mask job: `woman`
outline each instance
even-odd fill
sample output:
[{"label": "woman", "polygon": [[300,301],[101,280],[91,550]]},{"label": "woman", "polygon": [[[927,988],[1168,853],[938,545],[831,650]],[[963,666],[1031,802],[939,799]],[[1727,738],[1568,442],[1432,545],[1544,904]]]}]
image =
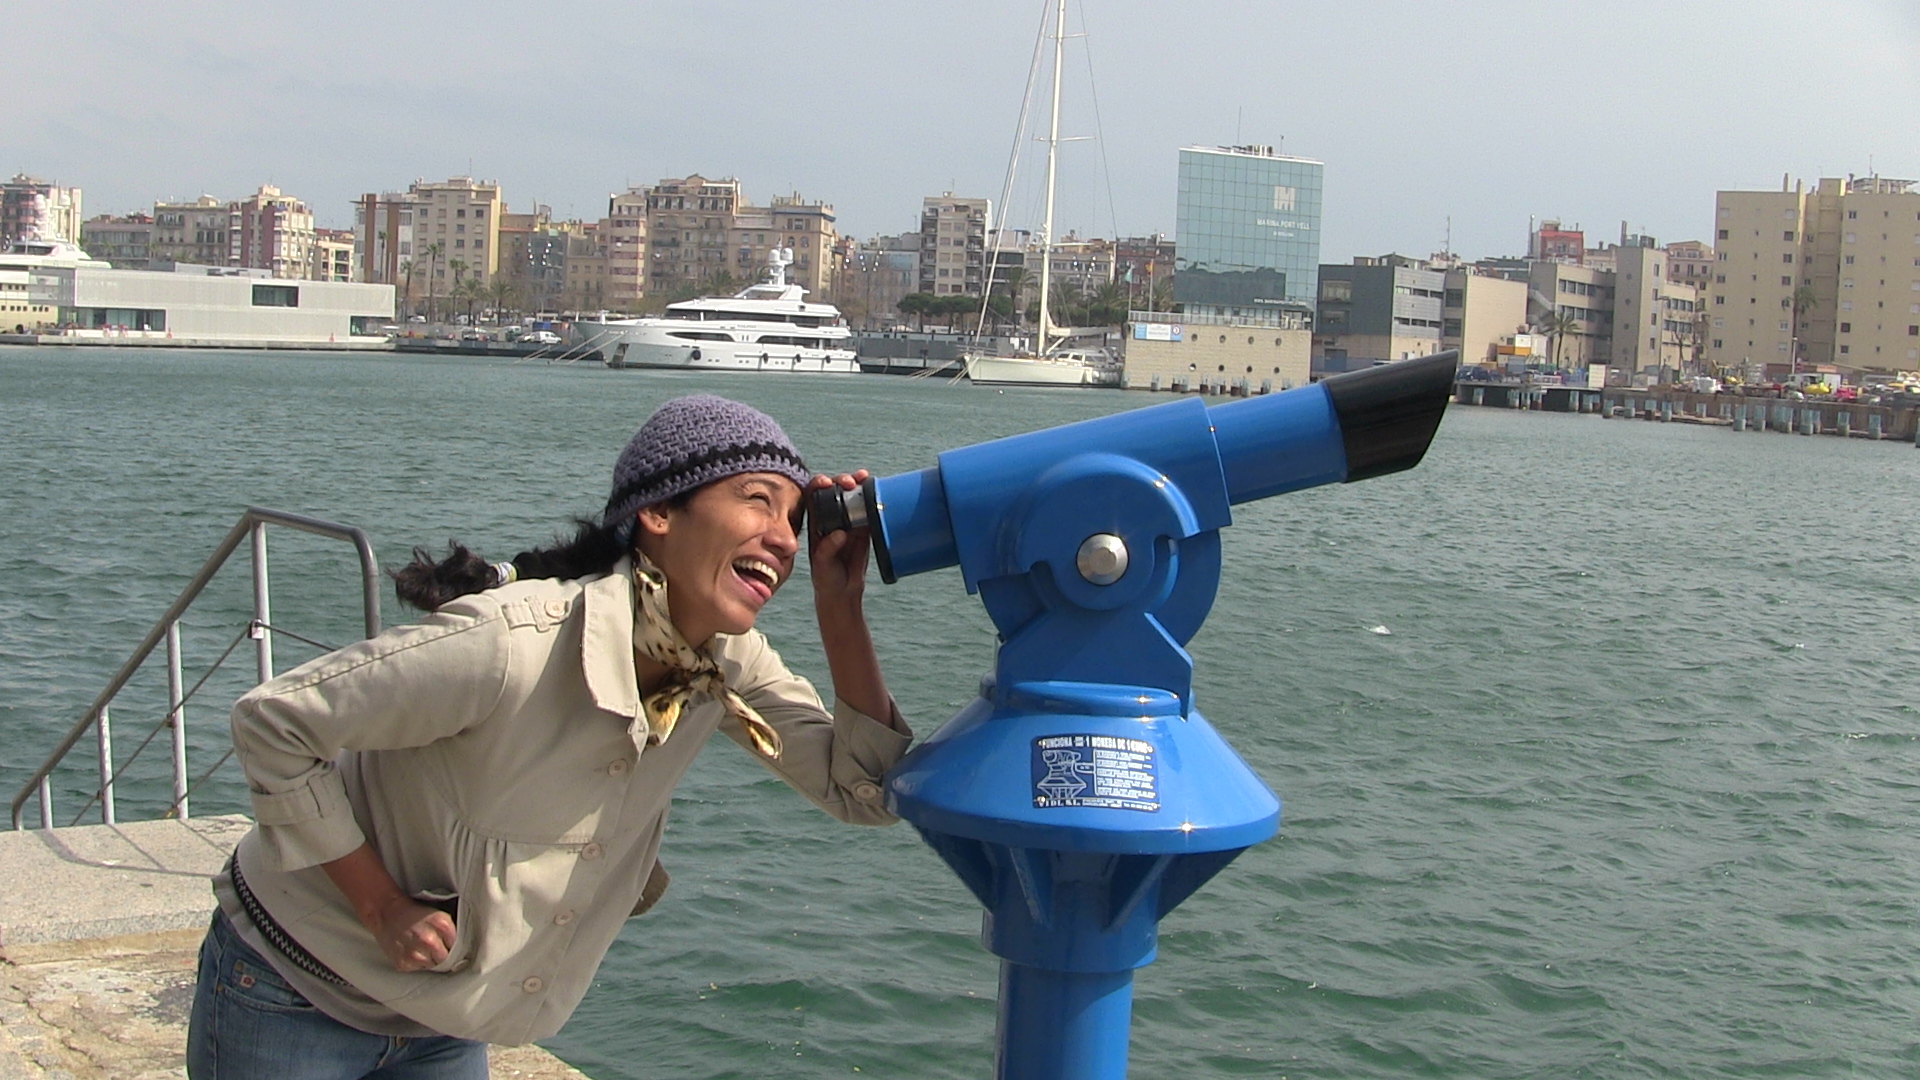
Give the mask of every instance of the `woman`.
[{"label": "woman", "polygon": [[486,1077],[485,1043],[523,1044],[560,1030],[624,922],[656,901],[668,878],[656,860],[672,790],[712,731],[721,730],[824,810],[849,823],[890,824],[880,785],[911,739],[882,679],[862,609],[868,537],[847,531],[815,540],[809,558],[816,610],[837,701],[830,711],[753,628],[758,614],[794,569],[807,486],[856,485],[865,475],[813,476],[772,418],[726,399],[697,395],[662,404],[620,455],[605,513],[566,544],[491,567],[461,547],[437,564],[423,552],[395,576],[401,597],[433,614],[292,670],[245,695],[233,711],[234,743],[250,784],[256,825],[214,887],[221,906],[203,947],[187,1055],[193,1080]]}]

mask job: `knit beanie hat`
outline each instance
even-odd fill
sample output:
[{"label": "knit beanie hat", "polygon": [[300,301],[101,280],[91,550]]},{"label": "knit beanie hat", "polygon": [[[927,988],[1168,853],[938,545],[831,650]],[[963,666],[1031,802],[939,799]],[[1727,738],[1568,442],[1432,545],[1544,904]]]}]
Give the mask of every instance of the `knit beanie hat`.
[{"label": "knit beanie hat", "polygon": [[768,472],[786,476],[804,489],[813,477],[795,447],[775,420],[750,406],[704,393],[674,399],[660,405],[636,433],[615,463],[612,492],[602,521],[614,526],[629,518],[642,507],[658,503],[717,480],[747,472]]}]

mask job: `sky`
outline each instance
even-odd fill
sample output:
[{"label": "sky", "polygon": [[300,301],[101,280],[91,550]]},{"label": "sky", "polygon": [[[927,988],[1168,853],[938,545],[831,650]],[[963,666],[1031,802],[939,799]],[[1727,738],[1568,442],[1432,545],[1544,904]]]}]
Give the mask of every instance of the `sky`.
[{"label": "sky", "polygon": [[[88,215],[150,209],[154,200],[212,194],[233,200],[269,182],[309,203],[322,226],[347,227],[356,196],[464,174],[500,182],[511,210],[546,204],[560,217],[599,218],[611,193],[671,176],[737,176],[754,204],[789,193],[835,205],[840,232],[863,238],[915,229],[922,197],[944,193],[1000,198],[1045,0],[822,0],[813,4],[759,0],[407,0],[64,0],[9,9],[9,52],[8,105],[0,122],[0,168],[82,187]],[[1530,217],[1583,225],[1592,241],[1617,239],[1621,224],[1664,241],[1710,238],[1714,191],[1857,173],[1920,179],[1920,0],[1528,0],[1281,2],[1277,0],[1072,0],[1062,96],[1061,147],[1057,231],[1101,236],[1173,233],[1179,146],[1260,143],[1326,163],[1322,260],[1450,249],[1470,258],[1523,253]],[[1045,146],[1025,144],[1009,225],[1038,225],[1037,177]]]}]

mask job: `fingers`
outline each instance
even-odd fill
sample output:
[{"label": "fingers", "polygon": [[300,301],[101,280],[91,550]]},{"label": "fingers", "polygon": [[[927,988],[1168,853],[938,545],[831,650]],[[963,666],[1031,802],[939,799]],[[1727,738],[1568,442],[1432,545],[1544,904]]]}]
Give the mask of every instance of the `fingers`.
[{"label": "fingers", "polygon": [[844,473],[833,476],[825,474],[816,474],[809,483],[809,488],[821,488],[837,486],[845,490],[855,490],[872,475],[868,469],[860,469],[852,473]]},{"label": "fingers", "polygon": [[446,912],[421,908],[427,913],[398,931],[385,947],[396,969],[402,972],[418,971],[433,967],[445,961],[456,938],[455,922]]}]

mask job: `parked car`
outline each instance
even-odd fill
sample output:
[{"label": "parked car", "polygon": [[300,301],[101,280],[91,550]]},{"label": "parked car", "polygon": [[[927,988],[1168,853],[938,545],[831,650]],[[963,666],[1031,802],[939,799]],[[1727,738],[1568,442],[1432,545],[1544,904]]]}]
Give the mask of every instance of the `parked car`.
[{"label": "parked car", "polygon": [[521,335],[520,340],[524,343],[536,344],[544,346],[557,345],[562,342],[562,338],[557,334],[548,330],[533,330]]},{"label": "parked car", "polygon": [[459,340],[469,342],[485,342],[489,340],[489,336],[485,330],[470,327],[459,334]]}]

